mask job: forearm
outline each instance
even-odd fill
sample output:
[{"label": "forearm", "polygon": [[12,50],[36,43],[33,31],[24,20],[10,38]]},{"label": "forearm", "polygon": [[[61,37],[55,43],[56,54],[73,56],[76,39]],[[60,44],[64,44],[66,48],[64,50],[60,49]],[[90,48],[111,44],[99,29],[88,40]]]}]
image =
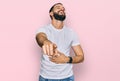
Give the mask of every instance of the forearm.
[{"label": "forearm", "polygon": [[72,59],[73,59],[72,63],[79,63],[84,61],[84,54],[82,49],[80,45],[77,45],[72,47],[75,54],[74,58],[73,56]]},{"label": "forearm", "polygon": [[78,63],[80,63],[84,61],[84,56],[80,55],[76,55],[78,56],[73,56],[72,58],[72,62],[73,64]]},{"label": "forearm", "polygon": [[36,40],[39,46],[42,47],[45,40],[48,40],[46,35],[42,33],[40,35],[39,33],[36,37]]},{"label": "forearm", "polygon": [[66,63],[74,63],[72,64],[80,63],[84,61],[84,56],[80,55],[76,55],[78,56],[72,56],[74,57],[68,56],[65,57],[67,58],[64,58]]}]

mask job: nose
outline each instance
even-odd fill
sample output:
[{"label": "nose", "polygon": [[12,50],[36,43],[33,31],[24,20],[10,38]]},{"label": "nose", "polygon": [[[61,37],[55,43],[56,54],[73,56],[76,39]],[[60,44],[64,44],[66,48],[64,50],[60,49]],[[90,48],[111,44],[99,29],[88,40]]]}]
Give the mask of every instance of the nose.
[{"label": "nose", "polygon": [[65,8],[63,7],[60,9],[63,11],[65,11]]}]

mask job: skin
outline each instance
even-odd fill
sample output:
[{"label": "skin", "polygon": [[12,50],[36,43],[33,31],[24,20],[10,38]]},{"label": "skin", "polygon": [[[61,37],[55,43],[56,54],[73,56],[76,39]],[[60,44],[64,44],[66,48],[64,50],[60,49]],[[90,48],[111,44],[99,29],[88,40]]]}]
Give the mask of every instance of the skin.
[{"label": "skin", "polygon": [[[67,63],[69,61],[69,57],[67,56],[65,56],[65,54],[57,50],[57,45],[53,43],[49,40],[48,41],[47,37],[45,33],[39,33],[36,35],[36,39],[40,47],[42,47],[44,54],[48,55],[50,60],[51,61],[58,64],[61,63]],[[64,22],[62,21],[56,20],[53,15],[53,12],[55,12],[59,14],[60,15],[65,15],[65,9],[63,5],[62,4],[58,4],[54,6],[53,11],[48,14],[52,16],[52,18],[51,22],[53,26],[57,29],[62,29],[64,25]],[[84,58],[84,54],[82,49],[80,45],[76,45],[78,46],[72,46],[72,48],[75,54],[76,55],[71,58],[73,59],[72,63],[78,63],[83,62]]]}]

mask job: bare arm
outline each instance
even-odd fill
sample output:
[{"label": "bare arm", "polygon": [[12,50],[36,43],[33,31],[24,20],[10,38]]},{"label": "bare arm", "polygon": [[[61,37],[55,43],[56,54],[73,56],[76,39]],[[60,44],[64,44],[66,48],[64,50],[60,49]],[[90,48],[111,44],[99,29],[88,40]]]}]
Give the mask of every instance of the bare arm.
[{"label": "bare arm", "polygon": [[78,46],[72,46],[72,48],[75,54],[76,55],[71,58],[73,59],[72,63],[79,63],[84,61],[84,54],[82,49],[80,45],[76,45]]},{"label": "bare arm", "polygon": [[[78,63],[83,62],[84,58],[83,50],[82,49],[80,45],[76,45],[78,46],[74,46],[72,47],[75,53],[75,56],[72,57],[72,63]],[[56,54],[57,52],[58,54],[58,56],[54,56],[51,58],[50,56],[50,60],[55,63],[68,63],[70,60],[70,58],[63,53],[61,53],[61,52],[57,50]]]},{"label": "bare arm", "polygon": [[48,40],[46,34],[44,33],[38,33],[36,36],[36,40],[39,46],[42,47],[45,40]]},{"label": "bare arm", "polygon": [[53,55],[54,49],[58,48],[57,47],[56,44],[52,43],[51,41],[47,39],[47,35],[46,34],[41,32],[42,33],[38,33],[36,36],[36,40],[38,44],[43,50],[44,54],[46,54],[50,56],[51,55]]}]

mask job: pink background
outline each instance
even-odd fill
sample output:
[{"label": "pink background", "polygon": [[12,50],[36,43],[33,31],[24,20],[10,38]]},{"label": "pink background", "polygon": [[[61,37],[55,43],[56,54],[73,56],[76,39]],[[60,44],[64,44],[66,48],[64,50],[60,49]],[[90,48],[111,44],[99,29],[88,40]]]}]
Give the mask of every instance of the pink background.
[{"label": "pink background", "polygon": [[57,2],[62,2],[64,5],[66,9],[67,17],[66,22],[65,20],[66,25],[72,27],[78,34],[80,39],[81,45],[84,51],[85,55],[85,59],[84,63],[74,65],[75,79],[75,81],[120,81],[120,4],[119,6],[120,1],[118,0],[1,0],[0,3],[0,81],[38,81],[38,78],[40,66],[40,49],[36,43],[35,38],[35,32],[38,28],[47,24],[51,22],[49,16],[48,11],[53,4]]}]

